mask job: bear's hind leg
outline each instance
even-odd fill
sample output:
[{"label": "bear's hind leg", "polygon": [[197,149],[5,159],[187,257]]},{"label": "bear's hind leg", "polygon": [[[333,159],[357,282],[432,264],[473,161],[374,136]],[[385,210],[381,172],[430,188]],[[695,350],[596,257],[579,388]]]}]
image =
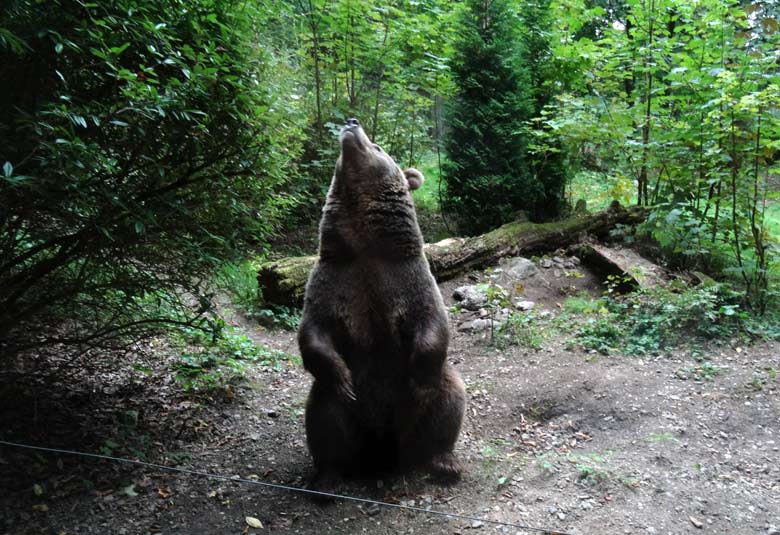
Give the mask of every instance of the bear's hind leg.
[{"label": "bear's hind leg", "polygon": [[305,418],[308,447],[314,461],[315,473],[310,485],[311,489],[332,493],[341,477],[353,470],[364,439],[350,408],[337,394],[334,390],[315,380],[308,398]]},{"label": "bear's hind leg", "polygon": [[[421,466],[427,469],[434,478],[444,483],[452,483],[460,479],[462,467],[460,462],[453,453],[455,443],[459,434],[465,410],[466,397],[465,386],[456,371],[445,363],[439,384],[421,386],[414,396],[410,405],[400,415],[407,420],[401,420],[400,449],[403,467]],[[410,419],[411,413],[416,416]]]}]

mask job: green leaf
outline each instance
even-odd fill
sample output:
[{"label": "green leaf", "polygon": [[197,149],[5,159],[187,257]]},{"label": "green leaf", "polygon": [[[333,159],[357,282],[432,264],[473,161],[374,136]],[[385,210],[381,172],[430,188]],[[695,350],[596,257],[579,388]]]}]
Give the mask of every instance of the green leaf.
[{"label": "green leaf", "polygon": [[4,176],[7,178],[11,177],[13,172],[13,165],[8,161],[7,160],[3,166],[3,168]]},{"label": "green leaf", "polygon": [[123,52],[130,46],[130,42],[126,42],[120,46],[116,47],[112,47],[108,49],[110,53],[118,56],[119,55]]},{"label": "green leaf", "polygon": [[122,491],[126,496],[131,497],[136,497],[140,494],[135,490],[135,484],[133,483],[125,487],[122,488]]}]

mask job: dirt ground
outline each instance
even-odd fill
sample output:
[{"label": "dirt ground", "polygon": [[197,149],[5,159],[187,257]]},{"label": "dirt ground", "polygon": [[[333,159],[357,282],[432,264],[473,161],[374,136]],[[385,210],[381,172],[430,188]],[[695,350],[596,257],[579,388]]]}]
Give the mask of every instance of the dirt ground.
[{"label": "dirt ground", "polygon": [[[573,534],[780,534],[780,347],[777,343],[705,345],[697,349],[710,363],[705,368],[685,350],[653,357],[604,356],[567,348],[571,333],[546,333],[538,350],[514,345],[498,349],[481,334],[459,332],[459,313],[452,313],[451,360],[464,377],[469,393],[468,415],[456,450],[467,466],[462,482],[450,487],[435,486],[421,474],[347,483],[339,490],[344,494],[514,524],[509,526],[341,501],[323,507],[298,493],[65,455],[46,454],[0,446],[0,532],[11,534],[205,534],[282,533],[463,534],[489,532],[530,535],[521,525]],[[183,468],[302,487],[311,472],[305,441],[302,410],[311,380],[299,364],[283,363],[280,368],[251,368],[244,382],[206,396],[187,396],[168,374],[118,373],[82,380],[70,386],[17,383],[5,388],[0,399],[0,439],[136,458]],[[267,331],[244,319],[237,322],[254,340],[296,354],[294,333]],[[527,288],[543,309],[558,315],[561,288]],[[466,280],[448,282],[442,289],[449,302],[452,288]],[[258,519],[263,528],[249,527],[246,517]]]}]

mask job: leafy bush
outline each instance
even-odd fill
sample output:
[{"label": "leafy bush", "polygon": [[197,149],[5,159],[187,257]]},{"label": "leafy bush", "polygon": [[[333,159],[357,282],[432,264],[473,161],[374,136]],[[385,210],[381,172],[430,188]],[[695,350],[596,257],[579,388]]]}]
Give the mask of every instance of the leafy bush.
[{"label": "leafy bush", "polygon": [[242,377],[249,365],[253,363],[261,363],[269,367],[278,368],[283,360],[289,360],[290,356],[278,350],[273,350],[257,345],[248,337],[224,330],[216,337],[209,336],[198,330],[184,329],[181,334],[182,341],[193,348],[181,354],[174,365],[175,377],[186,391],[199,391],[219,389]]},{"label": "leafy bush", "polygon": [[257,318],[260,323],[275,328],[292,331],[298,329],[301,319],[301,310],[282,305],[273,305],[269,304],[253,312],[253,316]]},{"label": "leafy bush", "polygon": [[516,345],[537,350],[541,348],[543,328],[540,326],[538,318],[533,314],[526,312],[521,313],[515,312],[510,314],[504,322],[499,327],[495,333],[493,339],[493,344],[500,349],[511,345]]},{"label": "leafy bush", "polygon": [[201,325],[212,306],[208,282],[217,267],[240,256],[247,240],[264,241],[296,200],[282,193],[294,169],[289,165],[300,144],[300,132],[293,125],[296,110],[288,105],[286,82],[278,58],[256,43],[256,29],[263,24],[254,5],[229,2],[163,0],[159,2],[119,0],[91,3],[56,0],[45,3],[27,0],[0,11],[0,25],[3,29],[0,98],[0,167],[0,341],[0,350],[5,357],[29,350],[57,346],[83,352],[110,345],[121,345],[155,333],[169,324]]},{"label": "leafy bush", "polygon": [[749,316],[740,310],[738,296],[724,285],[710,284],[676,291],[665,289],[641,291],[626,295],[607,296],[599,300],[600,307],[591,309],[598,315],[589,319],[576,335],[581,347],[605,354],[617,351],[628,355],[656,353],[687,341],[699,339],[717,339],[739,333],[746,325]]},{"label": "leafy bush", "polygon": [[258,265],[256,261],[245,260],[237,262],[230,262],[220,267],[216,274],[216,286],[227,293],[232,303],[240,307],[246,312],[252,313],[261,301],[262,295],[257,279]]}]

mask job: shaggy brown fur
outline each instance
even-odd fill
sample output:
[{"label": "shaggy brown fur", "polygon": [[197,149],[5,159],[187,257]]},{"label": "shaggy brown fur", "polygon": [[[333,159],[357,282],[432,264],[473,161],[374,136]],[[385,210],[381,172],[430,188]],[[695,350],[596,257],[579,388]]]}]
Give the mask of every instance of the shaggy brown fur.
[{"label": "shaggy brown fur", "polygon": [[422,250],[423,243],[409,189],[419,188],[424,176],[413,168],[402,172],[395,162],[368,138],[356,120],[351,118],[341,132],[341,151],[321,219],[319,259],[308,281],[299,342],[305,368],[315,377],[306,408],[307,439],[317,472],[314,487],[330,487],[340,475],[368,475],[423,465],[440,480],[457,481],[462,468],[452,452],[460,429],[465,406],[465,388],[457,372],[446,362],[448,331],[445,307]]}]

